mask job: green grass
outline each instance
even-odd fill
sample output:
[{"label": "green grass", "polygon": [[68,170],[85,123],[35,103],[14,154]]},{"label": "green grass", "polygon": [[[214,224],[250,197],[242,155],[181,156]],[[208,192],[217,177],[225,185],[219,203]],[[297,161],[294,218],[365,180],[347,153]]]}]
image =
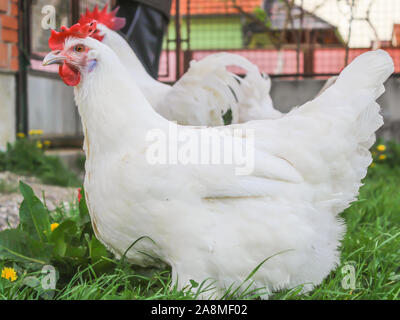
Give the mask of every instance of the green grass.
[{"label": "green grass", "polygon": [[[342,245],[341,265],[326,278],[323,283],[310,293],[300,296],[295,296],[296,290],[285,291],[274,295],[273,299],[284,299],[288,298],[305,299],[400,299],[400,289],[400,194],[399,190],[400,180],[400,167],[392,168],[385,165],[379,165],[371,169],[360,192],[359,200],[346,210],[342,215],[347,225],[347,232]],[[354,266],[356,277],[355,289],[344,290],[341,283],[343,279],[342,268],[347,264]]]},{"label": "green grass", "polygon": [[39,141],[23,138],[17,140],[15,143],[7,145],[7,150],[3,152],[0,150],[0,171],[9,171],[17,174],[33,176],[39,178],[40,181],[47,184],[62,186],[78,186],[82,183],[77,176],[63,164],[59,157],[50,156],[46,155],[43,149],[43,144]]},{"label": "green grass", "polygon": [[[323,300],[338,299],[400,299],[400,195],[399,191],[400,167],[396,162],[397,152],[390,155],[393,148],[388,146],[386,161],[378,161],[379,153],[376,154],[376,166],[370,169],[360,193],[359,199],[341,215],[346,220],[347,230],[341,249],[341,263],[320,285],[310,292],[301,294],[301,287],[275,293],[270,299],[319,299]],[[71,220],[76,222],[75,228],[65,229],[69,239],[59,236],[56,242],[65,241],[67,248],[63,257],[57,256],[50,261],[60,272],[56,292],[47,293],[40,289],[27,285],[27,277],[41,279],[40,270],[32,266],[8,259],[0,260],[0,266],[14,267],[18,271],[19,280],[12,282],[0,278],[0,299],[60,299],[65,300],[88,299],[180,299],[196,299],[200,293],[213,288],[212,281],[199,284],[193,282],[192,286],[180,291],[175,288],[170,290],[171,274],[169,269],[144,269],[114,260],[94,238],[84,201],[79,204],[73,203],[69,208],[61,207],[50,213],[50,222]],[[345,288],[341,285],[345,275],[343,271],[345,266],[352,266],[355,273],[355,289]],[[233,290],[217,298],[230,299],[234,298],[247,299],[258,299],[261,292],[246,292],[238,297]],[[83,254],[77,258],[75,251],[78,247],[84,247]]]},{"label": "green grass", "polygon": [[16,185],[11,184],[4,180],[0,180],[0,194],[7,194],[16,192],[18,189]]}]

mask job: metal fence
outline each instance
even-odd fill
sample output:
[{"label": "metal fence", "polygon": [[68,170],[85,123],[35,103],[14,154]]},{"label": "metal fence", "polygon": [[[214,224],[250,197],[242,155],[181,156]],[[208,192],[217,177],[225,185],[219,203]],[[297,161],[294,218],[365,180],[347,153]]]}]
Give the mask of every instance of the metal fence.
[{"label": "metal fence", "polygon": [[237,53],[247,58],[258,66],[260,70],[272,76],[299,77],[326,77],[338,73],[358,55],[368,50],[380,48],[388,51],[395,61],[396,72],[400,74],[400,1],[396,0],[175,0],[172,9],[172,17],[165,43],[160,65],[160,80],[175,82],[188,67],[190,60],[198,60],[210,54],[223,51]]}]

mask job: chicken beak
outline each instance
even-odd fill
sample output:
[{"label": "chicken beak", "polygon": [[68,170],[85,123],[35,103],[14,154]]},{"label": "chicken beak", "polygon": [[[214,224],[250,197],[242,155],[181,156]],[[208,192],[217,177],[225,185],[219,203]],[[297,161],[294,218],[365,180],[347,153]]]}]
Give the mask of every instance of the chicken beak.
[{"label": "chicken beak", "polygon": [[42,65],[45,66],[56,64],[62,65],[66,59],[66,57],[65,57],[60,54],[62,52],[58,50],[54,51],[53,51],[46,55],[46,56],[43,61]]}]

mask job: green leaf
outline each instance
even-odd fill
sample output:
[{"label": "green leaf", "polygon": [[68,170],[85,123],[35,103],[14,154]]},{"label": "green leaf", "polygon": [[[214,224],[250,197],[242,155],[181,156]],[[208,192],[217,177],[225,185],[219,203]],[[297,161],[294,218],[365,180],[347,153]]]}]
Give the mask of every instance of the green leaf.
[{"label": "green leaf", "polygon": [[264,22],[265,21],[267,17],[267,13],[261,8],[260,7],[256,7],[253,12],[257,19],[261,21],[262,22]]},{"label": "green leaf", "polygon": [[66,236],[70,236],[76,233],[77,228],[75,222],[71,220],[67,220],[63,222],[51,233],[50,240],[51,243],[54,243],[55,247],[54,248],[54,254],[55,254],[61,257],[64,257],[67,251],[68,244],[68,240]]},{"label": "green leaf", "polygon": [[50,300],[54,297],[55,293],[54,290],[43,289],[41,281],[36,277],[32,276],[30,276],[23,279],[23,284],[33,289],[45,300]]},{"label": "green leaf", "polygon": [[41,282],[37,277],[31,276],[27,276],[29,277],[24,278],[22,282],[23,284],[38,291],[39,288],[41,288]]},{"label": "green leaf", "polygon": [[90,256],[92,263],[94,263],[102,259],[103,256],[106,257],[108,256],[108,252],[104,245],[93,235],[91,240],[90,243],[89,250]]},{"label": "green leaf", "polygon": [[93,269],[97,272],[103,273],[110,269],[114,268],[114,264],[108,261],[106,260],[108,259],[103,259],[103,257],[109,257],[109,253],[104,245],[93,235],[91,240],[89,243],[89,253],[91,261],[93,264]]},{"label": "green leaf", "polygon": [[25,263],[32,263],[45,264],[49,263],[52,253],[53,249],[53,245],[49,244],[45,244],[31,237],[25,232],[19,229],[11,229],[0,232],[0,259],[9,259]]},{"label": "green leaf", "polygon": [[83,246],[74,247],[72,246],[68,246],[66,250],[65,256],[68,257],[76,259],[80,259],[84,258],[87,250],[88,249]]},{"label": "green leaf", "polygon": [[84,188],[83,187],[80,189],[81,199],[79,203],[79,210],[81,221],[81,225],[85,224],[91,221],[89,211],[87,206]]},{"label": "green leaf", "polygon": [[227,125],[232,124],[232,117],[233,119],[232,111],[230,108],[223,116],[224,124]]},{"label": "green leaf", "polygon": [[33,189],[21,181],[20,184],[20,191],[24,198],[24,200],[21,205],[19,214],[20,218],[20,228],[29,234],[36,239],[42,241],[40,242],[45,242],[51,233],[50,223],[48,211],[42,202],[34,194]]}]

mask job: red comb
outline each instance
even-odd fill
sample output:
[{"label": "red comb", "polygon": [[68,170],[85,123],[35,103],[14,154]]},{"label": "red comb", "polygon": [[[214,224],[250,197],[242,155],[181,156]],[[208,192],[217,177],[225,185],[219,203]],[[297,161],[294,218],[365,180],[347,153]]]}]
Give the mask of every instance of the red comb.
[{"label": "red comb", "polygon": [[64,47],[65,40],[70,37],[79,38],[85,38],[89,37],[96,31],[97,27],[97,21],[92,21],[91,23],[87,23],[82,25],[78,23],[69,28],[62,26],[60,32],[53,30],[51,31],[51,35],[49,39],[49,46],[51,50],[62,50]]},{"label": "red comb", "polygon": [[116,16],[119,9],[119,7],[108,13],[108,3],[100,12],[97,4],[92,12],[87,9],[85,14],[82,14],[79,23],[83,24],[88,23],[94,20],[104,25],[110,29],[116,31],[121,29],[125,26],[126,22],[125,18],[121,18]]}]

